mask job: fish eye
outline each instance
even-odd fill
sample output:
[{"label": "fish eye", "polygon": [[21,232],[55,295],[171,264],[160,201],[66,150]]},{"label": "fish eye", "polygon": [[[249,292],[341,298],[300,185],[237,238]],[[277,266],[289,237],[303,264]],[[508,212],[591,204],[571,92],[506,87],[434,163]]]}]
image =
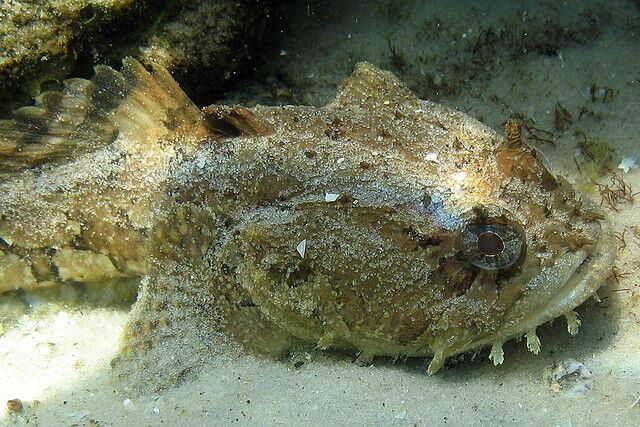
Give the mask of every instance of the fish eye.
[{"label": "fish eye", "polygon": [[476,224],[472,223],[467,226],[458,237],[457,242],[458,247],[464,259],[472,265],[479,268],[487,270],[499,270],[506,269],[512,266],[521,259],[524,248],[524,242],[520,233],[516,228],[506,224],[498,223],[494,223]]}]

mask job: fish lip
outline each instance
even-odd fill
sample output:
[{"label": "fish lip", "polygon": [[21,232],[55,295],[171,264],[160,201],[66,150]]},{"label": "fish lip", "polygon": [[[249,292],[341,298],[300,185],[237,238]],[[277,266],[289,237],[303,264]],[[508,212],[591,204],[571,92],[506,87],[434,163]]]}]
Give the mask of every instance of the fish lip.
[{"label": "fish lip", "polygon": [[549,302],[543,310],[539,311],[533,316],[517,322],[514,326],[504,329],[499,332],[481,338],[468,341],[458,346],[450,346],[439,350],[445,358],[458,354],[496,344],[501,345],[507,341],[521,336],[543,324],[571,311],[580,305],[597,291],[607,278],[609,270],[607,267],[612,265],[616,257],[616,247],[615,238],[610,225],[607,220],[599,220],[601,231],[600,237],[592,253],[582,261],[575,271],[583,270],[580,274],[574,274],[562,286]]}]

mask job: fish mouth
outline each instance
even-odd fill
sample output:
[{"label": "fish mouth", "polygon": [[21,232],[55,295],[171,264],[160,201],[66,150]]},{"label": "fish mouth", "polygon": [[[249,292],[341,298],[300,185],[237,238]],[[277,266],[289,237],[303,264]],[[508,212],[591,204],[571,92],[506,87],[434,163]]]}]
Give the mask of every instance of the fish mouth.
[{"label": "fish mouth", "polygon": [[604,283],[615,260],[616,252],[615,238],[608,222],[600,220],[601,231],[600,237],[591,253],[580,251],[565,255],[558,263],[565,264],[564,268],[555,267],[550,270],[550,274],[561,274],[565,280],[558,280],[562,285],[551,294],[542,298],[536,297],[545,304],[540,303],[540,309],[530,313],[525,308],[535,304],[537,300],[535,295],[521,301],[505,314],[502,325],[507,327],[502,327],[495,333],[456,344],[434,352],[434,359],[429,367],[429,374],[437,371],[447,357],[457,354],[487,346],[492,346],[491,357],[496,365],[502,363],[501,354],[495,357],[493,353],[493,349],[497,349],[500,354],[502,344],[513,338],[519,338],[525,334],[534,333],[537,327],[560,316],[568,314],[596,292],[599,287]]}]

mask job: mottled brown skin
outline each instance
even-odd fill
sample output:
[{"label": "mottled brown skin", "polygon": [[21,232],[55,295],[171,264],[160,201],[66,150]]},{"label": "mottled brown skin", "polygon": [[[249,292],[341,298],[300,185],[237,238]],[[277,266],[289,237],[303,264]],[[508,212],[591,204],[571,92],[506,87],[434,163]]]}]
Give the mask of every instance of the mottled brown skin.
[{"label": "mottled brown skin", "polygon": [[[449,356],[491,344],[494,363],[502,362],[501,343],[526,334],[530,350],[539,350],[535,327],[572,310],[599,288],[613,259],[614,247],[606,222],[590,199],[576,193],[567,182],[552,175],[532,148],[510,142],[465,114],[416,98],[390,74],[361,63],[352,77],[346,79],[334,102],[322,108],[303,107],[205,108],[195,137],[186,132],[163,138],[173,150],[149,227],[147,275],[124,338],[122,355],[113,363],[117,371],[130,379],[166,384],[179,380],[220,347],[220,331],[250,348],[273,354],[282,353],[296,343],[358,353],[363,361],[375,356],[434,356],[428,372],[436,372]],[[515,231],[524,248],[507,268],[478,268],[459,236],[472,224],[499,224]],[[305,240],[306,251],[296,250]]]},{"label": "mottled brown skin", "polygon": [[183,150],[190,148],[182,136],[186,128],[192,141],[208,129],[199,110],[182,92],[165,69],[156,67],[151,74],[138,63],[128,59],[120,73],[106,66],[97,67],[93,80],[73,79],[66,81],[64,92],[46,92],[38,97],[38,105],[17,110],[9,120],[0,120],[0,293],[17,289],[35,289],[52,286],[66,281],[97,282],[113,278],[139,276],[146,271],[146,241],[156,206],[164,194],[161,190],[177,145]]},{"label": "mottled brown skin", "polygon": [[[540,349],[534,329],[546,320],[568,313],[599,287],[613,258],[613,243],[598,208],[563,180],[554,178],[535,151],[522,144],[512,144],[479,123],[455,111],[416,99],[390,75],[365,64],[345,83],[335,102],[322,109],[303,107],[257,108],[250,110],[272,130],[262,136],[243,136],[203,145],[199,151],[180,159],[169,180],[170,192],[175,195],[151,246],[154,260],[149,285],[149,302],[160,298],[168,305],[160,318],[170,319],[176,315],[164,296],[175,295],[177,286],[190,295],[177,300],[195,301],[193,312],[205,312],[212,323],[198,328],[223,330],[250,348],[273,354],[284,352],[298,340],[321,348],[355,352],[363,362],[377,355],[398,356],[435,355],[429,370],[434,373],[449,355],[493,344],[492,359],[501,364],[501,344],[509,338],[526,334],[532,352]],[[455,242],[467,222],[509,223],[520,232],[526,248],[518,262],[507,270],[487,271],[470,265]],[[142,299],[138,314],[157,323],[159,312],[147,309]],[[304,257],[295,249],[301,240],[307,240]],[[325,193],[340,195],[334,202],[326,202]],[[468,174],[461,184],[453,178],[460,172]],[[132,329],[132,342],[138,342],[137,328]]]}]

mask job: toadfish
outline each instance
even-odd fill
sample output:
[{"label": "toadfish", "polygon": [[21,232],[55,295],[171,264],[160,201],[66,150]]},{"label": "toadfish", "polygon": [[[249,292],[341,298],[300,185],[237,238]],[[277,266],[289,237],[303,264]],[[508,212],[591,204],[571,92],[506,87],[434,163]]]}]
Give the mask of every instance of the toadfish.
[{"label": "toadfish", "polygon": [[566,316],[570,333],[576,333],[579,322],[573,309],[595,293],[605,279],[616,255],[610,226],[597,205],[549,170],[541,154],[522,142],[516,122],[507,122],[506,138],[460,112],[416,97],[391,74],[364,62],[357,65],[353,75],[345,79],[335,99],[324,107],[288,106],[247,108],[215,105],[200,110],[183,93],[167,71],[155,64],[149,71],[133,59],[126,59],[121,72],[99,65],[92,80],[67,79],[63,91],[40,94],[37,105],[20,109],[0,124],[0,291],[54,286],[62,282],[96,282],[123,277],[142,276],[138,298],[122,338],[122,348],[113,365],[116,372],[165,384],[181,379],[218,350],[222,341],[237,342],[255,351],[278,355],[299,344],[352,353],[365,362],[376,356],[429,356],[428,373],[436,373],[450,356],[490,346],[493,363],[503,363],[502,344],[525,335],[530,351],[540,351],[536,327],[557,317]]}]

